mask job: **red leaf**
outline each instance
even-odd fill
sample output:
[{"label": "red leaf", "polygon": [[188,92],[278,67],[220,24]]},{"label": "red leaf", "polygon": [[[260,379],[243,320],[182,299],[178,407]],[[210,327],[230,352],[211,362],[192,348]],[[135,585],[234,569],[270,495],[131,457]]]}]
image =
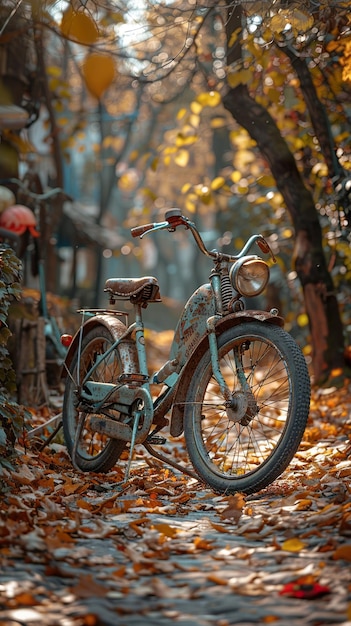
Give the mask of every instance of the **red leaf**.
[{"label": "red leaf", "polygon": [[284,595],[301,599],[311,599],[325,595],[330,593],[330,588],[326,586],[322,585],[318,583],[306,584],[293,582],[285,585],[279,593],[280,595]]}]

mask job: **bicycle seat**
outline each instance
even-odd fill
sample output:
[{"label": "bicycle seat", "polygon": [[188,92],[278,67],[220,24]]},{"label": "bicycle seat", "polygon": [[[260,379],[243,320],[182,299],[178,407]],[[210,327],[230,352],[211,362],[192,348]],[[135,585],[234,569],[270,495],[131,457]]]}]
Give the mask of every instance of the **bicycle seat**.
[{"label": "bicycle seat", "polygon": [[110,293],[112,299],[126,299],[136,303],[144,303],[145,307],[147,302],[161,302],[158,280],[154,277],[150,276],[138,278],[111,278],[106,280],[104,291]]}]

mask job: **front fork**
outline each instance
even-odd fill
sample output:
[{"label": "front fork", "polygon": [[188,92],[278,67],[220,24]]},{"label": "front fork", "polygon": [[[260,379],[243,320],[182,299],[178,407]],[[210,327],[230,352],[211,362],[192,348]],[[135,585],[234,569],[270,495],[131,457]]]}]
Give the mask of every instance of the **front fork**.
[{"label": "front fork", "polygon": [[[227,403],[230,402],[232,398],[232,394],[226,383],[221,371],[219,361],[217,338],[215,329],[215,325],[218,320],[221,319],[220,316],[213,316],[207,319],[207,326],[209,342],[211,361],[213,374]],[[234,357],[236,368],[240,382],[243,387],[247,386],[247,382],[243,372],[237,350],[234,350]]]},{"label": "front fork", "polygon": [[[207,328],[209,340],[212,368],[214,376],[220,387],[222,393],[227,403],[232,405],[233,401],[233,396],[227,385],[221,372],[219,363],[217,337],[215,326],[218,321],[222,319],[222,315],[224,308],[224,304],[223,299],[225,299],[222,287],[227,277],[227,263],[223,267],[219,264],[212,272],[210,276],[210,280],[215,299],[217,314],[207,319]],[[236,370],[237,375],[243,391],[246,393],[250,391],[242,366],[241,355],[238,348],[234,348],[233,353]]]}]

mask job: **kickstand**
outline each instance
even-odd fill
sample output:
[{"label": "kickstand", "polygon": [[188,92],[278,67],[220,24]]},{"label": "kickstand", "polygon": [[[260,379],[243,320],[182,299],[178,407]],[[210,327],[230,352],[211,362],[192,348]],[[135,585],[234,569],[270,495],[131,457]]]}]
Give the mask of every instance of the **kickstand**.
[{"label": "kickstand", "polygon": [[78,448],[79,441],[82,433],[84,424],[86,417],[85,413],[81,413],[79,417],[77,428],[75,436],[74,444],[71,457],[72,458],[72,462],[74,469],[80,472],[81,470],[76,461],[77,452]]},{"label": "kickstand", "polygon": [[135,413],[135,418],[133,426],[131,442],[130,446],[129,455],[127,466],[125,473],[125,474],[123,481],[119,484],[123,485],[129,480],[130,470],[133,455],[134,451],[136,436],[139,424],[141,414],[139,411]]}]

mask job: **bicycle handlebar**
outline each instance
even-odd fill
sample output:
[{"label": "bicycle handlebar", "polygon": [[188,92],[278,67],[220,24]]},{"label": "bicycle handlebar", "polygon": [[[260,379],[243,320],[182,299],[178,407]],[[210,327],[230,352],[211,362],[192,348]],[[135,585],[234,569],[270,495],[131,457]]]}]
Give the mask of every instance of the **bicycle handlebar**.
[{"label": "bicycle handlebar", "polygon": [[205,255],[218,261],[233,262],[247,254],[255,242],[263,253],[270,254],[273,261],[276,261],[273,253],[268,243],[261,234],[251,236],[238,255],[231,255],[219,252],[215,250],[209,251],[206,247],[194,223],[182,215],[180,209],[171,209],[165,213],[166,221],[157,223],[150,223],[130,229],[133,237],[138,237],[142,238],[146,233],[166,229],[170,232],[174,232],[178,226],[182,225],[191,230],[193,236],[199,248]]}]

